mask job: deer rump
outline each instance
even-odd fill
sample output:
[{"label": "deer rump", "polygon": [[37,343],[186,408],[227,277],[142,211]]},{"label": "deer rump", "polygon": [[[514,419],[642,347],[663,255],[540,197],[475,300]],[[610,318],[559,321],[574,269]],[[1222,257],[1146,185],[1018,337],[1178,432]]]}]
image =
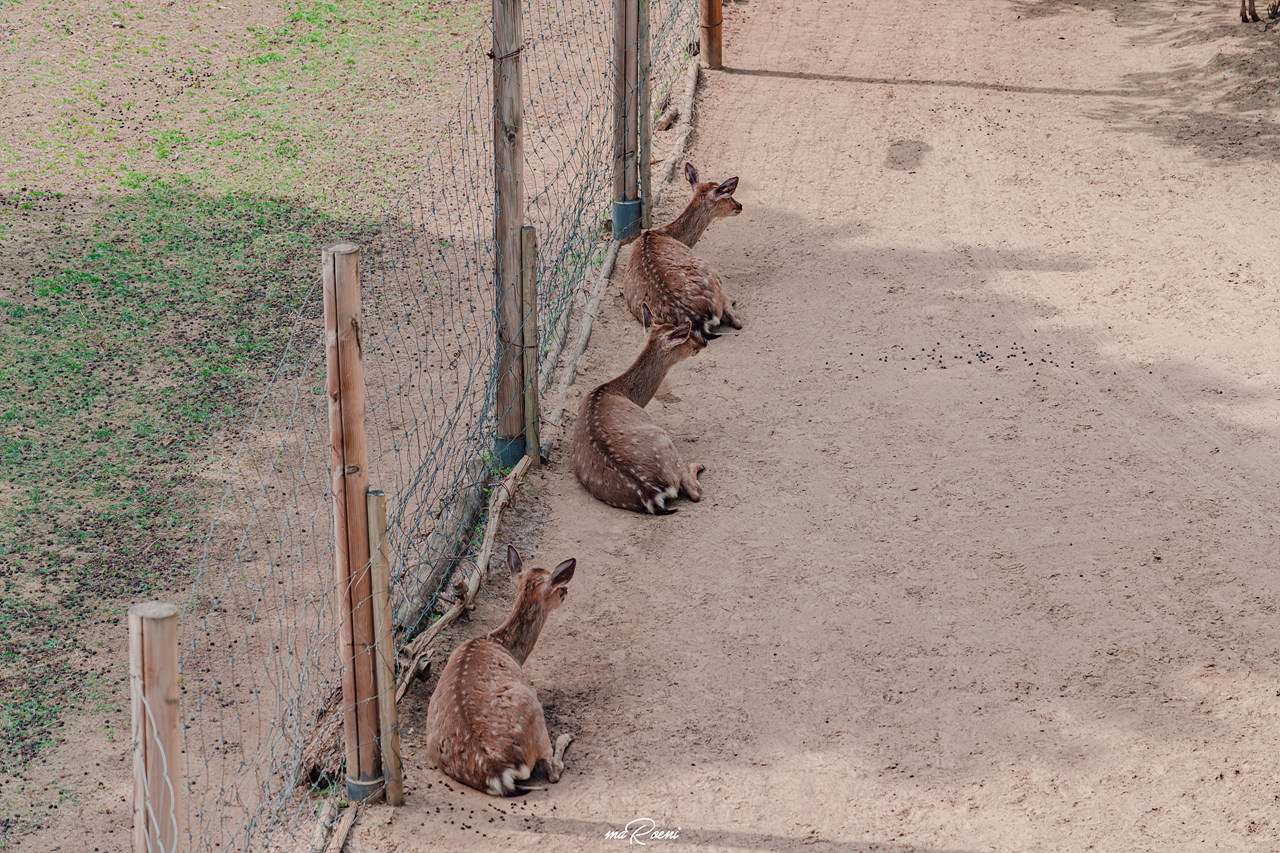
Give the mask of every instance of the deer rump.
[{"label": "deer rump", "polygon": [[721,278],[712,266],[697,256],[682,242],[666,235],[646,231],[633,251],[624,291],[629,310],[643,324],[643,308],[647,304],[656,322],[673,325],[690,322],[695,330],[702,333],[708,332],[721,321],[727,306]]},{"label": "deer rump", "polygon": [[[574,442],[573,468],[575,474],[594,497],[614,507],[643,512],[664,512],[666,501],[678,496],[681,485],[681,462],[677,451],[668,434],[652,420],[645,410],[626,397],[596,389],[584,400],[575,429],[583,432]],[[599,423],[609,423],[608,429],[599,427]]]},{"label": "deer rump", "polygon": [[465,671],[478,671],[487,674],[482,688],[470,690],[462,701],[460,718],[446,723],[443,710],[449,697],[431,698],[428,714],[428,754],[446,774],[476,789],[500,796],[510,796],[527,788],[515,782],[529,779],[541,757],[552,753],[543,710],[536,693],[520,666],[500,644],[486,636],[467,641],[449,660],[440,680],[441,684],[454,685],[465,682]]}]

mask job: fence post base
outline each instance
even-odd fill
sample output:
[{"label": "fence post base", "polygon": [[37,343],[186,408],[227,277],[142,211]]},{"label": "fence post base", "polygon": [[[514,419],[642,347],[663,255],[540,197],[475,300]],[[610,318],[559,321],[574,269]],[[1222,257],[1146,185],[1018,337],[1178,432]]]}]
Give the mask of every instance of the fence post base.
[{"label": "fence post base", "polygon": [[383,792],[385,785],[384,777],[380,777],[370,780],[357,780],[350,777],[346,778],[346,795],[348,800],[352,802],[365,802]]},{"label": "fence post base", "polygon": [[526,454],[525,439],[521,437],[509,438],[498,437],[495,441],[495,454],[498,464],[505,469],[509,469],[519,462]]},{"label": "fence post base", "polygon": [[630,240],[639,235],[641,223],[642,209],[642,199],[626,199],[613,202],[613,238],[622,241]]}]

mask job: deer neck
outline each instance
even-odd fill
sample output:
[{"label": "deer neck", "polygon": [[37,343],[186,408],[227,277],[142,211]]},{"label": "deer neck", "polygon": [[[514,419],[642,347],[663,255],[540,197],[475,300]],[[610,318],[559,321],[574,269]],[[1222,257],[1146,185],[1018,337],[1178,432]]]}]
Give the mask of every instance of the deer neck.
[{"label": "deer neck", "polygon": [[714,218],[711,211],[701,198],[695,196],[675,220],[657,231],[679,241],[687,246],[692,248],[701,237]]},{"label": "deer neck", "polygon": [[518,602],[517,606],[502,625],[489,633],[488,637],[503,646],[519,664],[523,665],[535,645],[545,621],[546,613],[539,607],[521,607]]},{"label": "deer neck", "polygon": [[669,366],[664,364],[654,345],[650,344],[644,350],[636,361],[628,370],[608,383],[605,387],[609,392],[619,394],[626,397],[642,408],[646,406],[656,392],[668,370]]}]

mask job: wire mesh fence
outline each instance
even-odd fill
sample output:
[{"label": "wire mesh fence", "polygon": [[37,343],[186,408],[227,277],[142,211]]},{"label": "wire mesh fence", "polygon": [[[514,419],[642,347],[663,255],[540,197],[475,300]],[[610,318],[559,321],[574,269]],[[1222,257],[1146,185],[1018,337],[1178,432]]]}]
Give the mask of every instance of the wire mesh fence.
[{"label": "wire mesh fence", "polygon": [[[338,781],[312,773],[304,754],[341,683],[338,655],[342,594],[335,581],[329,425],[321,283],[318,275],[291,323],[273,372],[224,467],[225,477],[194,581],[181,611],[182,716],[190,850],[272,849],[310,830],[315,790]],[[429,623],[454,565],[473,544],[484,496],[502,474],[494,455],[497,336],[495,330],[491,32],[481,28],[467,47],[459,104],[442,128],[424,129],[436,145],[371,234],[362,235],[362,355],[367,389],[368,485],[386,492],[393,607],[401,642]],[[538,365],[556,353],[582,285],[606,250],[612,171],[612,6],[586,0],[524,5],[525,222],[538,228]],[[694,41],[697,6],[688,0],[661,0],[651,5],[652,102],[659,110],[678,82]]]}]

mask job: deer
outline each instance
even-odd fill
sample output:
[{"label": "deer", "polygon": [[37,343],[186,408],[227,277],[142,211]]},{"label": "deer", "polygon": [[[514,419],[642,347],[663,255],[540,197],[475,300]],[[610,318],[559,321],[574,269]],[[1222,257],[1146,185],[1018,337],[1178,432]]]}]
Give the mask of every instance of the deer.
[{"label": "deer", "polygon": [[1260,22],[1261,19],[1256,10],[1256,0],[1241,0],[1241,5],[1240,9],[1241,21],[1246,23],[1253,22]]},{"label": "deer", "polygon": [[669,435],[644,410],[671,368],[706,347],[706,340],[693,333],[693,327],[687,320],[677,325],[656,323],[648,307],[643,305],[642,320],[648,334],[646,345],[634,363],[622,374],[592,390],[582,401],[572,438],[570,451],[573,472],[589,493],[606,504],[623,509],[664,515],[678,511],[666,505],[682,491],[691,501],[699,501],[701,496],[698,474],[706,468],[698,463],[684,464]]},{"label": "deer", "polygon": [[739,178],[733,177],[721,183],[699,182],[697,170],[687,162],[684,174],[693,188],[693,196],[681,214],[667,226],[642,232],[633,245],[623,281],[623,290],[629,311],[643,323],[642,308],[647,305],[660,324],[676,325],[689,321],[697,336],[708,339],[718,337],[712,330],[723,322],[737,329],[742,329],[742,321],[734,310],[734,302],[725,295],[719,273],[708,263],[695,255],[691,250],[713,220],[738,215],[743,207],[732,196]]},{"label": "deer", "polygon": [[577,561],[568,558],[551,571],[533,567],[525,569],[516,548],[508,544],[507,564],[518,591],[517,602],[502,625],[485,635],[463,643],[451,654],[429,703],[426,727],[428,753],[446,775],[471,787],[494,796],[507,796],[538,789],[518,783],[528,780],[541,764],[550,783],[558,782],[564,770],[564,753],[573,736],[564,732],[552,744],[538,696],[521,668],[533,649],[547,616],[564,601]]}]

